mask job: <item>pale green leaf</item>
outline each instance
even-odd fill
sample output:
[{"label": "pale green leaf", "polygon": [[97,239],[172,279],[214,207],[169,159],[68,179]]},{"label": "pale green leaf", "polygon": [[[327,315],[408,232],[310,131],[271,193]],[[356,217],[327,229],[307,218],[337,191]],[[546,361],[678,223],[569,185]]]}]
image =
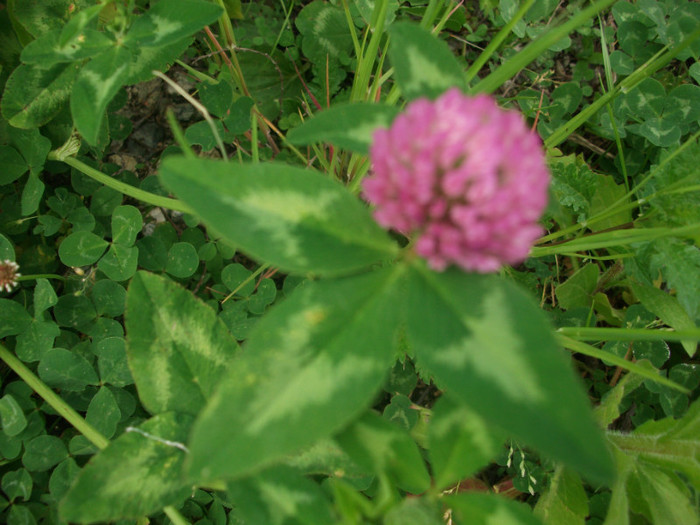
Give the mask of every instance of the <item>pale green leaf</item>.
[{"label": "pale green leaf", "polygon": [[75,79],[80,69],[80,64],[69,63],[67,64],[58,64],[49,68],[43,68],[33,65],[20,65],[12,73],[7,81],[0,105],[3,117],[13,126],[26,129],[37,127],[47,123],[59,112],[70,96]]},{"label": "pale green leaf", "polygon": [[255,258],[269,263],[288,273],[314,273],[328,275],[348,273],[393,256],[398,249],[386,233],[374,222],[366,208],[340,184],[318,173],[287,165],[272,163],[242,165],[209,160],[169,157],[161,164],[160,175],[166,185],[180,198],[194,209],[212,231]]},{"label": "pale green leaf", "polygon": [[55,30],[42,36],[28,44],[23,50],[21,56],[22,63],[35,64],[45,68],[61,63],[79,62],[84,59],[89,58],[106,51],[116,43],[104,33],[90,29],[85,29],[63,45],[59,42],[62,30]]},{"label": "pale green leaf", "polygon": [[294,144],[307,145],[315,143],[330,143],[347,150],[364,154],[368,153],[373,133],[376,129],[388,127],[398,113],[398,109],[392,106],[368,103],[337,104],[328,109],[316,114],[304,123],[290,131],[287,137],[290,142]]},{"label": "pale green leaf", "polygon": [[452,509],[456,523],[471,524],[504,525],[542,525],[542,522],[533,515],[529,507],[525,504],[507,499],[506,497],[495,494],[461,493],[456,495],[446,496],[445,505]]},{"label": "pale green leaf", "polygon": [[428,429],[429,451],[435,486],[444,489],[472,475],[485,466],[500,452],[504,439],[499,430],[486,422],[481,416],[464,404],[457,403],[448,396],[442,396],[433,407]]},{"label": "pale green leaf", "polygon": [[226,484],[228,494],[247,523],[254,523],[274,525],[326,525],[335,522],[329,497],[318,484],[306,478],[290,467],[277,466],[266,470],[260,474]]},{"label": "pale green leaf", "polygon": [[171,412],[156,416],[134,429],[129,429],[92,459],[83,469],[59,507],[59,514],[62,520],[80,523],[126,519],[134,519],[161,511],[164,506],[177,504],[185,500],[192,491],[192,486],[184,480],[181,473],[186,451],[185,443],[192,420],[191,416]]},{"label": "pale green leaf", "polygon": [[76,128],[87,142],[93,145],[97,143],[106,108],[108,104],[124,84],[129,72],[129,64],[131,60],[131,53],[125,46],[114,47],[93,59],[82,69],[73,87],[70,100],[71,111]]},{"label": "pale green leaf", "polygon": [[389,57],[394,68],[396,81],[406,99],[410,100],[420,97],[434,98],[453,86],[465,88],[465,78],[463,69],[446,43],[440,40],[428,31],[415,24],[404,22],[396,22],[390,28],[390,38]]},{"label": "pale green leaf", "polygon": [[127,294],[126,321],[128,359],[141,401],[145,408],[154,414],[171,410],[196,415],[210,397],[215,386],[228,368],[238,348],[238,344],[212,310],[188,291],[166,278],[139,271],[132,281]]},{"label": "pale green leaf", "polygon": [[588,498],[580,478],[577,474],[562,466],[558,466],[550,479],[546,491],[538,501],[534,511],[535,516],[539,517],[545,525],[584,525],[589,512]]},{"label": "pale green leaf", "polygon": [[260,468],[332,434],[368,407],[394,359],[395,334],[400,320],[397,305],[402,304],[400,285],[402,270],[396,267],[371,273],[337,280],[328,280],[305,284],[276,306],[257,323],[248,339],[245,351],[236,360],[198,420],[192,434],[189,469],[192,479],[202,482],[220,478],[235,478]]},{"label": "pale green leaf", "polygon": [[407,321],[408,339],[419,363],[431,372],[437,384],[476,411],[486,420],[550,457],[560,460],[573,467],[592,480],[608,482],[613,476],[609,453],[593,418],[589,403],[564,353],[557,344],[545,315],[527,294],[508,282],[495,277],[464,273],[456,270],[434,273],[419,263],[414,263],[408,282]]},{"label": "pale green leaf", "polygon": [[410,493],[417,494],[425,492],[430,487],[430,478],[417,444],[406,431],[398,425],[388,421],[375,412],[369,411],[338,434],[334,438],[353,461],[366,470],[379,475],[388,475],[398,487]]},{"label": "pale green leaf", "polygon": [[[655,287],[644,284],[630,283],[630,287],[645,308],[656,315],[663,321],[671,327],[677,330],[687,330],[696,328],[695,324],[690,318],[687,313],[679,303],[677,298]],[[690,357],[694,355],[697,349],[697,342],[690,340],[681,342],[684,348]]]},{"label": "pale green leaf", "polygon": [[137,47],[160,47],[174,43],[192,35],[217,19],[222,13],[222,9],[214,3],[201,0],[161,0],[157,3],[153,4],[145,14],[141,16],[133,23],[124,39],[125,44]]}]

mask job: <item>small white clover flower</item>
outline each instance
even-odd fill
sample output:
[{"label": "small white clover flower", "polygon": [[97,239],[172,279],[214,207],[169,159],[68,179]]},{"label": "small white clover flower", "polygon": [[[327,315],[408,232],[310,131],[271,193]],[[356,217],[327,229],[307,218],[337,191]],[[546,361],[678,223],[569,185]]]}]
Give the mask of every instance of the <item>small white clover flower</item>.
[{"label": "small white clover flower", "polygon": [[18,272],[19,266],[16,262],[6,259],[0,263],[0,290],[4,289],[8,293],[12,291],[17,285],[17,279],[22,275]]}]

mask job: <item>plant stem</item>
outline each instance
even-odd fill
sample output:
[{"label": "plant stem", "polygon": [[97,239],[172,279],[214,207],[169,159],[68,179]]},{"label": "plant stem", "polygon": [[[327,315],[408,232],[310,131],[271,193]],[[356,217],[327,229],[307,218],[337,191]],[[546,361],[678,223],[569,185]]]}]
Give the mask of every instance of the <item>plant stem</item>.
[{"label": "plant stem", "polygon": [[74,409],[44,383],[15,356],[2,345],[0,345],[0,357],[14,372],[58,413],[86,438],[98,448],[103,449],[109,444],[109,440],[105,437],[91,425],[84,420]]},{"label": "plant stem", "polygon": [[117,180],[93,168],[74,157],[59,158],[53,151],[48,154],[48,160],[61,161],[76,169],[85,175],[123,194],[151,205],[190,214],[194,214],[194,210],[183,202],[178,200],[154,194],[135,187]]},{"label": "plant stem", "polygon": [[65,277],[55,274],[33,274],[31,275],[22,275],[16,279],[18,282],[42,279],[55,279],[65,281]]},{"label": "plant stem", "polygon": [[652,228],[621,229],[588,235],[558,244],[547,246],[537,246],[532,248],[530,255],[534,257],[540,257],[557,254],[570,254],[576,252],[640,243],[664,237],[690,237],[700,233],[700,224],[693,224],[676,228],[668,228],[664,227]]},{"label": "plant stem", "polygon": [[636,328],[581,327],[562,327],[556,330],[558,333],[578,340],[601,341],[675,341],[677,342],[690,340],[693,341],[700,341],[700,328],[680,330],[667,330]]},{"label": "plant stem", "polygon": [[573,339],[562,334],[560,328],[556,337],[561,345],[575,352],[590,356],[599,359],[604,360],[614,365],[653,381],[686,394],[691,393],[688,389],[659,374],[654,370],[626,360],[616,355],[580,341]]}]

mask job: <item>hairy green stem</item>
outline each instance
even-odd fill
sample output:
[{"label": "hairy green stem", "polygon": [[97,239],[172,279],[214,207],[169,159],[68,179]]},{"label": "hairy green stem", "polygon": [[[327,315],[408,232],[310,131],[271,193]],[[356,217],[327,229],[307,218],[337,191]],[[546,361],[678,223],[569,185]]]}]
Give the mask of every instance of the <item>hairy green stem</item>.
[{"label": "hairy green stem", "polygon": [[623,229],[592,234],[554,245],[533,247],[530,253],[531,257],[540,257],[558,254],[569,254],[576,252],[620,246],[649,241],[664,237],[687,237],[694,236],[700,233],[700,224],[692,224],[683,227],[673,228],[664,227],[652,228]]},{"label": "hairy green stem", "polygon": [[573,339],[593,341],[673,341],[677,342],[684,341],[700,341],[700,328],[680,330],[669,330],[634,328],[587,327],[560,327],[557,332]]},{"label": "hairy green stem", "polygon": [[686,394],[691,393],[688,389],[663,376],[658,374],[653,370],[641,366],[609,352],[597,348],[593,346],[571,338],[561,333],[562,328],[558,330],[557,339],[562,346],[575,352],[606,361],[621,368],[668,387]]},{"label": "hairy green stem", "polygon": [[115,179],[93,168],[74,157],[60,157],[51,151],[48,156],[49,160],[61,161],[76,169],[85,175],[123,194],[151,205],[185,213],[194,214],[194,211],[187,205],[184,202],[145,191]]}]

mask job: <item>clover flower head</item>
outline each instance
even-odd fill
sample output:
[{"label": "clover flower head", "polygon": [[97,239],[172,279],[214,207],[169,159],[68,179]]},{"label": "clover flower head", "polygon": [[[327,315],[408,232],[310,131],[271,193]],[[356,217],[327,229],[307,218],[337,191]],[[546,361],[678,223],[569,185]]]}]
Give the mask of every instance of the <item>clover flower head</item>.
[{"label": "clover flower head", "polygon": [[497,271],[505,264],[517,264],[526,258],[534,242],[543,232],[537,222],[547,205],[549,177],[541,142],[537,134],[530,130],[520,113],[499,108],[494,99],[486,95],[466,96],[455,87],[434,101],[425,99],[413,100],[389,128],[376,130],[370,150],[372,172],[363,182],[363,197],[374,206],[374,217],[383,226],[415,238],[415,252],[427,260],[432,269],[443,270],[452,263],[466,270],[484,273]]},{"label": "clover flower head", "polygon": [[22,275],[18,272],[19,266],[16,262],[6,259],[4,261],[0,261],[0,290],[4,289],[8,293],[12,291],[15,286],[17,286],[17,278]]}]

